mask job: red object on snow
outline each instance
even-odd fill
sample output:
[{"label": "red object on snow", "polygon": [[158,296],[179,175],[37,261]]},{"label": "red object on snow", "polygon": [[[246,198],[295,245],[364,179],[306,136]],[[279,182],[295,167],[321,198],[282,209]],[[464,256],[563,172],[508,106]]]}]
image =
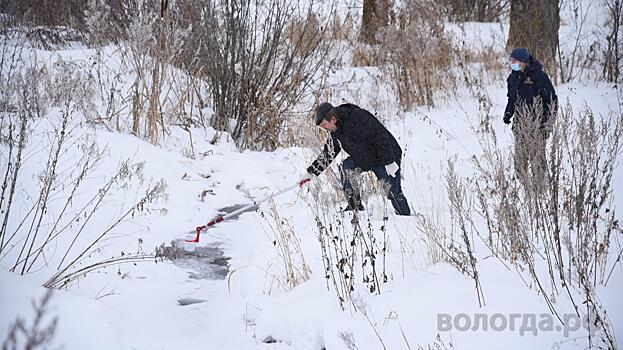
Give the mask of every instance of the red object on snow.
[{"label": "red object on snow", "polygon": [[302,187],[306,183],[311,181],[311,178],[308,178],[294,185],[288,187],[276,193],[277,194],[270,195],[255,201],[241,208],[230,213],[216,218],[204,225],[198,226],[196,228],[196,235],[194,239],[190,240],[186,239],[185,241],[189,243],[198,243],[202,231],[207,229],[212,226],[229,218],[240,214],[244,212],[255,208],[272,197],[275,197],[282,194],[287,192],[297,187]]}]

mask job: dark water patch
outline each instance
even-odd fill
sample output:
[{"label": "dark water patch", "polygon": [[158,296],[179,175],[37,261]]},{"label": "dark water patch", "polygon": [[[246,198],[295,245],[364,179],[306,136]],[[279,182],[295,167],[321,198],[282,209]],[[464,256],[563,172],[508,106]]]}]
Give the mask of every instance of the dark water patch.
[{"label": "dark water patch", "polygon": [[[249,205],[250,204],[237,204],[239,205],[234,205],[218,209],[218,212],[219,216],[223,216],[231,213],[235,211],[243,208]],[[228,220],[234,220],[238,219],[241,214],[247,212],[252,212],[258,210],[258,205],[251,207],[243,212],[228,218]]]},{"label": "dark water patch", "polygon": [[181,298],[177,300],[177,302],[180,306],[184,306],[202,303],[207,301],[203,299],[191,298]]},{"label": "dark water patch", "polygon": [[171,246],[167,246],[163,247],[162,255],[174,264],[188,271],[190,279],[198,279],[221,280],[226,278],[229,272],[229,263],[230,257],[225,256],[221,248],[217,245],[200,246],[196,245],[193,251],[188,251],[183,249],[184,243],[181,239],[171,242]]}]

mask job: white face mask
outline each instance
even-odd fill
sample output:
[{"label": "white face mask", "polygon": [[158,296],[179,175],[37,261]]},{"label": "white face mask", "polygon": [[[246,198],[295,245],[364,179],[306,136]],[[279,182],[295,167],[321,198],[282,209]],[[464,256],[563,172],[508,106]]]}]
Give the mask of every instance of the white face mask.
[{"label": "white face mask", "polygon": [[513,71],[520,71],[521,69],[520,64],[518,63],[511,63],[510,66]]}]

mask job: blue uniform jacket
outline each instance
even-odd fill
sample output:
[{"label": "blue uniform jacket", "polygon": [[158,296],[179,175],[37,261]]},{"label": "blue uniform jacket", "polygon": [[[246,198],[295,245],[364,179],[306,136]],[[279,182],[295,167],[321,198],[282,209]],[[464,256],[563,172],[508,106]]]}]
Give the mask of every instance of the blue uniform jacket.
[{"label": "blue uniform jacket", "polygon": [[524,103],[527,107],[534,108],[537,101],[542,103],[542,112],[540,121],[542,125],[548,121],[551,111],[556,112],[558,98],[551,81],[546,73],[543,72],[541,63],[530,55],[530,60],[524,71],[513,71],[509,76],[507,80],[508,90],[507,94],[508,102],[505,111],[505,118],[511,118],[515,114],[516,108]]}]

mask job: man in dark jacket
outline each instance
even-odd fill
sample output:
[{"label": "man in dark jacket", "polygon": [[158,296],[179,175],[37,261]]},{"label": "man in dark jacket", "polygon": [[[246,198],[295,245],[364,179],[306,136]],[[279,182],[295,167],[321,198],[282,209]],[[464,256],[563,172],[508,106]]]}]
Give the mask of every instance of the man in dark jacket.
[{"label": "man in dark jacket", "polygon": [[[548,134],[550,117],[556,115],[558,98],[548,75],[543,71],[540,62],[530,55],[526,48],[515,48],[510,55],[510,63],[512,71],[507,80],[508,88],[508,101],[505,111],[503,120],[505,124],[510,124],[513,117],[513,131],[515,143],[515,170],[526,173],[529,164],[531,164],[534,172],[542,173],[546,168],[545,147]],[[535,165],[539,169],[534,169]]]},{"label": "man in dark jacket", "polygon": [[318,157],[307,169],[307,173],[301,180],[321,174],[331,163],[342,149],[350,155],[341,163],[340,170],[342,186],[348,199],[348,206],[343,210],[364,210],[360,195],[351,182],[351,177],[363,171],[372,171],[377,178],[389,186],[388,196],[397,214],[402,215],[410,215],[410,209],[408,203],[401,190],[401,175],[400,168],[402,151],[395,138],[379,121],[376,117],[366,110],[352,104],[344,104],[334,108],[330,103],[324,102],[317,107],[315,115],[315,122],[317,126],[331,133],[325,144],[322,152]]}]

